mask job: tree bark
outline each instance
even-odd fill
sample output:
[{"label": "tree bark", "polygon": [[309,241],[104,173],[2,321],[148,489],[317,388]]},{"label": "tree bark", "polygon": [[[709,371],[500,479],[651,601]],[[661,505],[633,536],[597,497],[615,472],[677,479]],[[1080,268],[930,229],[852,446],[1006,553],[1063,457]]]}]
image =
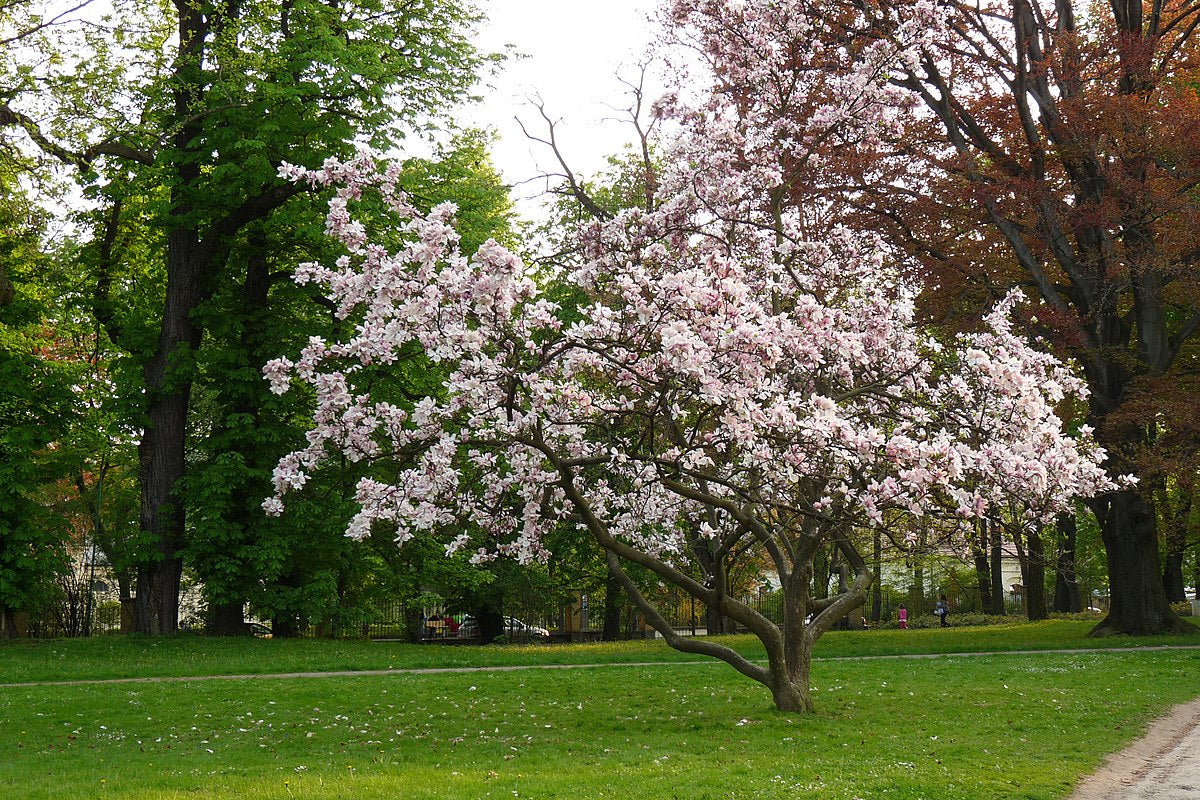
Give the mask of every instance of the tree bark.
[{"label": "tree bark", "polygon": [[[172,140],[175,161],[167,166],[173,171],[166,250],[166,294],[158,342],[143,368],[146,398],[146,427],[139,447],[140,477],[142,482],[140,528],[154,544],[153,558],[138,566],[135,630],[149,634],[172,634],[178,629],[178,592],[183,563],[178,554],[183,543],[184,507],[174,492],[185,471],[186,426],[193,374],[192,360],[202,334],[192,315],[211,292],[212,271],[227,257],[230,240],[249,223],[264,218],[301,190],[300,185],[267,185],[200,227],[194,218],[198,209],[210,212],[202,195],[197,199],[203,177],[201,166],[208,159],[196,110],[208,102],[201,68],[212,23],[222,22],[220,14],[206,16],[200,8],[177,2],[179,52],[173,68],[172,99],[177,129]],[[236,3],[223,10],[236,15]]]},{"label": "tree bark", "polygon": [[987,555],[988,537],[986,520],[980,520],[977,529],[977,535],[972,544],[972,552],[980,599],[980,608],[985,614],[989,609],[992,597],[990,568]]},{"label": "tree bark", "polygon": [[873,577],[871,593],[871,619],[873,623],[880,623],[882,616],[882,600],[881,577],[882,555],[882,533],[879,527],[874,527],[873,532]]},{"label": "tree bark", "polygon": [[606,568],[605,599],[603,611],[603,624],[601,637],[603,641],[615,641],[621,638],[620,621],[623,595],[618,577],[612,572],[611,568]]},{"label": "tree bark", "polygon": [[926,605],[923,567],[918,566],[913,569],[913,580],[908,592],[908,602],[910,618],[915,615],[926,613],[928,609]]},{"label": "tree bark", "polygon": [[1026,606],[1027,618],[1031,621],[1043,620],[1048,618],[1045,583],[1046,564],[1044,546],[1039,531],[1033,530],[1028,533],[1027,540],[1028,548],[1025,568],[1022,575],[1026,586]]},{"label": "tree bark", "polygon": [[1110,605],[1108,614],[1088,635],[1096,637],[1114,634],[1149,635],[1164,633],[1197,633],[1195,626],[1182,620],[1170,609],[1159,571],[1157,531],[1153,511],[1135,490],[1121,490],[1092,501],[1105,544],[1110,583]]},{"label": "tree bark", "polygon": [[494,609],[477,609],[472,611],[477,623],[480,640],[483,644],[490,644],[506,634],[503,615]]},{"label": "tree bark", "polygon": [[1005,589],[1003,575],[1003,554],[1001,532],[1000,526],[993,520],[989,520],[987,524],[989,533],[991,554],[991,614],[997,616],[1004,616],[1006,612],[1004,600]]},{"label": "tree bark", "polygon": [[1164,520],[1166,524],[1163,538],[1164,542],[1163,583],[1168,602],[1173,603],[1186,601],[1186,590],[1183,573],[1189,520],[1191,515],[1191,489],[1181,486],[1178,491],[1182,496],[1178,503],[1172,503],[1168,492],[1164,489],[1161,494]]},{"label": "tree bark", "polygon": [[184,507],[174,491],[185,470],[186,425],[191,385],[189,363],[200,340],[200,330],[191,318],[202,297],[201,279],[205,267],[193,232],[181,229],[168,234],[167,290],[157,349],[143,368],[147,400],[147,425],[139,446],[141,493],[140,528],[154,540],[154,560],[139,564],[136,577],[135,628],[139,633],[157,635],[174,633],[178,627],[178,606],[182,561],[178,554],[184,530]]},{"label": "tree bark", "polygon": [[1163,567],[1163,579],[1164,591],[1169,602],[1174,603],[1186,601],[1186,589],[1183,576],[1183,567],[1184,555],[1182,550],[1168,550],[1165,556]]},{"label": "tree bark", "polygon": [[5,607],[0,609],[0,630],[6,640],[14,640],[18,638],[15,615],[13,609]]},{"label": "tree bark", "polygon": [[251,634],[244,618],[244,606],[241,602],[212,604],[210,611],[210,618],[208,633],[218,636],[245,636]]},{"label": "tree bark", "polygon": [[1056,583],[1053,608],[1056,612],[1077,613],[1083,609],[1075,569],[1075,554],[1077,527],[1074,515],[1063,514],[1059,516],[1056,522],[1058,537],[1058,557],[1056,561]]}]

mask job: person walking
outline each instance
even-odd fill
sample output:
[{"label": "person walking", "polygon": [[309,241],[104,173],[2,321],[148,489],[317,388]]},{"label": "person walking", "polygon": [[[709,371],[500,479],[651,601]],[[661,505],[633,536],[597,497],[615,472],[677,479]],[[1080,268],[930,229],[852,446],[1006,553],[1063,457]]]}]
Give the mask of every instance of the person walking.
[{"label": "person walking", "polygon": [[940,595],[935,607],[935,613],[940,619],[940,623],[941,627],[950,627],[947,619],[948,615],[948,602],[945,594]]},{"label": "person walking", "polygon": [[899,604],[898,615],[899,629],[903,630],[908,628],[907,623],[908,613],[904,604]]}]

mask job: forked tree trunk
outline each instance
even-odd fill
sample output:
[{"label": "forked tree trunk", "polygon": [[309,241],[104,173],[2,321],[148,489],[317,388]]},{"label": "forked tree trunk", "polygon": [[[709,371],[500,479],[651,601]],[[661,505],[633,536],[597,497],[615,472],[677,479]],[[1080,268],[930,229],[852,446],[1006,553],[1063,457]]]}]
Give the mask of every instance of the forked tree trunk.
[{"label": "forked tree trunk", "polygon": [[[767,667],[751,662],[730,647],[712,640],[678,635],[669,622],[638,588],[620,566],[620,557],[610,550],[608,554],[609,563],[629,597],[671,647],[680,651],[716,657],[727,662],[742,674],[764,685],[770,692],[777,710],[788,712],[809,712],[814,709],[808,681],[813,644],[834,621],[865,602],[871,582],[871,571],[862,564],[850,592],[828,600],[811,600],[811,561],[805,563],[789,575],[781,576],[783,599],[783,623],[775,625],[749,606],[728,596],[722,601],[730,615],[757,635],[767,652]],[[634,551],[602,533],[598,538],[602,546],[615,547],[644,566],[653,566],[658,575],[702,601],[715,602],[703,586],[668,565]],[[809,612],[818,611],[812,625],[808,621]]]},{"label": "forked tree trunk", "polygon": [[153,558],[142,562],[136,570],[135,631],[145,634],[174,634],[178,628],[182,538],[184,531],[184,504],[175,492],[185,469],[186,426],[191,388],[191,363],[202,334],[192,315],[204,296],[203,280],[211,259],[188,216],[194,211],[190,192],[201,173],[196,141],[200,131],[196,111],[202,99],[199,61],[208,27],[200,10],[178,5],[178,50],[172,70],[176,79],[171,95],[175,118],[181,122],[172,139],[178,157],[172,166],[171,217],[166,239],[166,293],[157,343],[143,367],[147,421],[139,445],[139,476],[141,483],[140,530],[153,544]]}]

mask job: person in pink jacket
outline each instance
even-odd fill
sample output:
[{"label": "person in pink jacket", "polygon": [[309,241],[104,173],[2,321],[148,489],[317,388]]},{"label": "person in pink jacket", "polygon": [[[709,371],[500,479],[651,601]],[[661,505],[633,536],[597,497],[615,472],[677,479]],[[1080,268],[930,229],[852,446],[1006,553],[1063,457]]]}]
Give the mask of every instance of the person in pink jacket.
[{"label": "person in pink jacket", "polygon": [[908,614],[904,604],[899,605],[898,613],[899,629],[907,629],[907,622]]}]

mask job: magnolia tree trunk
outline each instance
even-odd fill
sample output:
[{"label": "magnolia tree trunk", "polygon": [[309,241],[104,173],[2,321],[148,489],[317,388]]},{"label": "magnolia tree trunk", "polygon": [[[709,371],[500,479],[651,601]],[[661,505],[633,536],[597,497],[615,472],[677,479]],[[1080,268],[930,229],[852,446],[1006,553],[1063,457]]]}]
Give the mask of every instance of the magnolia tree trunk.
[{"label": "magnolia tree trunk", "polygon": [[[618,577],[628,596],[672,648],[685,652],[711,656],[725,661],[742,674],[764,685],[770,692],[777,710],[789,712],[808,712],[813,710],[809,679],[813,647],[820,636],[854,608],[861,607],[866,601],[872,581],[871,571],[861,558],[854,558],[857,575],[847,591],[828,598],[812,598],[810,590],[812,575],[811,548],[807,560],[794,567],[789,575],[781,576],[783,599],[783,621],[778,626],[751,607],[727,595],[717,595],[682,572],[646,554],[638,552],[602,533],[598,538],[606,549],[610,568]],[[628,557],[692,596],[712,606],[757,636],[764,646],[768,662],[766,668],[748,660],[732,649],[715,641],[679,635],[655,606],[641,592],[620,565],[623,557]]]}]

